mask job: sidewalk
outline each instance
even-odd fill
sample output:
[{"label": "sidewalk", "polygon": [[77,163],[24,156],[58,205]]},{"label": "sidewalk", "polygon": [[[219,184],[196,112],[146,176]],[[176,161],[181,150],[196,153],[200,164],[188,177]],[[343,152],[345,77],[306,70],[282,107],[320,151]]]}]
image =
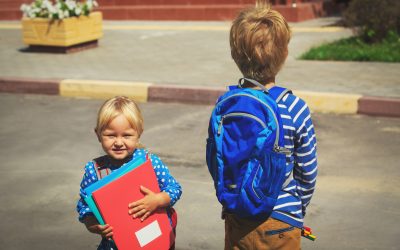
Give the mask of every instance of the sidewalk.
[{"label": "sidewalk", "polygon": [[[229,22],[126,22],[104,21],[104,36],[99,42],[98,48],[70,54],[25,53],[21,50],[27,46],[22,43],[19,22],[0,22],[0,92],[29,92],[70,96],[84,96],[105,98],[110,95],[130,93],[141,101],[167,101],[212,104],[227,84],[234,84],[241,76],[230,56],[229,45]],[[350,30],[329,26],[337,20],[333,18],[324,18],[305,22],[292,24],[293,36],[289,48],[289,56],[285,66],[276,79],[278,83],[291,89],[309,103],[311,109],[316,112],[359,113],[375,115],[400,116],[400,64],[392,63],[326,62],[297,60],[296,58],[309,48],[323,42],[333,40],[351,35]]]}]

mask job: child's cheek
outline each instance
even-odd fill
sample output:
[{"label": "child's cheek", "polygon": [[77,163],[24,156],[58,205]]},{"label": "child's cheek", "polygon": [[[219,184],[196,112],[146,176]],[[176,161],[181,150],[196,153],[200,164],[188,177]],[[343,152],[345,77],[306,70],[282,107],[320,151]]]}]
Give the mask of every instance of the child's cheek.
[{"label": "child's cheek", "polygon": [[130,148],[128,153],[130,154],[134,154],[133,153],[137,147],[137,144],[136,144],[131,147]]}]

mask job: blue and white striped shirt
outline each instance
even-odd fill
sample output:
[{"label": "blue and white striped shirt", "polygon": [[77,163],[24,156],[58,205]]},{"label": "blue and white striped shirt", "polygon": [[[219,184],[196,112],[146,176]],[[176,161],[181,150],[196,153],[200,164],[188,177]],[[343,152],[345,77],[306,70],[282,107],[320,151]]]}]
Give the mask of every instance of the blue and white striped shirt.
[{"label": "blue and white striped shirt", "polygon": [[285,187],[281,191],[271,217],[282,221],[294,226],[301,228],[303,225],[303,219],[306,212],[306,208],[310,202],[315,187],[318,167],[317,162],[316,148],[317,144],[310,112],[306,103],[298,97],[292,94],[286,94],[278,104],[281,115],[285,137],[285,147],[291,150],[291,154],[286,157],[286,175],[289,179],[293,172],[293,180]]}]

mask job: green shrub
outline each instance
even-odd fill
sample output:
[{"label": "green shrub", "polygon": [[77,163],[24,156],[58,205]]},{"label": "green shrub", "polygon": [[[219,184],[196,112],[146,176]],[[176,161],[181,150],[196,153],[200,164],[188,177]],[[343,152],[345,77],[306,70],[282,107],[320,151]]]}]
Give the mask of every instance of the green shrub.
[{"label": "green shrub", "polygon": [[400,62],[400,38],[397,33],[389,32],[388,36],[379,43],[367,44],[358,37],[345,38],[331,43],[321,45],[312,49],[300,56],[300,59],[311,60],[327,60],[350,61],[366,61],[389,62]]},{"label": "green shrub", "polygon": [[390,32],[394,32],[400,34],[400,0],[352,0],[343,15],[344,21],[349,27],[352,27],[356,34],[367,43],[373,43],[382,41],[388,36]]}]

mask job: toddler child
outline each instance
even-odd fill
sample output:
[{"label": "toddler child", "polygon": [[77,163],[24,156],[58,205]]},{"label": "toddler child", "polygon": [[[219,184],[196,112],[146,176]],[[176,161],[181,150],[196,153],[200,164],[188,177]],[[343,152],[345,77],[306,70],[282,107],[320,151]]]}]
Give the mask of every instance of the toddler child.
[{"label": "toddler child", "polygon": [[[112,225],[100,225],[94,216],[92,212],[82,197],[85,197],[84,189],[101,179],[104,175],[117,169],[138,157],[146,156],[150,159],[156,175],[161,192],[156,194],[142,185],[141,191],[145,196],[140,200],[127,204],[127,212],[135,219],[144,220],[159,208],[166,208],[175,232],[176,212],[171,208],[179,199],[183,190],[180,185],[170,173],[168,168],[160,159],[157,155],[150,153],[140,144],[139,140],[143,130],[143,118],[137,104],[132,100],[123,96],[118,96],[106,101],[101,107],[98,113],[97,122],[95,132],[100,143],[106,155],[97,158],[88,162],[84,169],[85,172],[80,187],[80,198],[77,205],[77,211],[79,214],[79,221],[84,223],[89,232],[98,234],[103,238],[98,249],[117,249],[114,242],[112,241],[113,231]],[[174,245],[170,248],[175,249]]]}]

